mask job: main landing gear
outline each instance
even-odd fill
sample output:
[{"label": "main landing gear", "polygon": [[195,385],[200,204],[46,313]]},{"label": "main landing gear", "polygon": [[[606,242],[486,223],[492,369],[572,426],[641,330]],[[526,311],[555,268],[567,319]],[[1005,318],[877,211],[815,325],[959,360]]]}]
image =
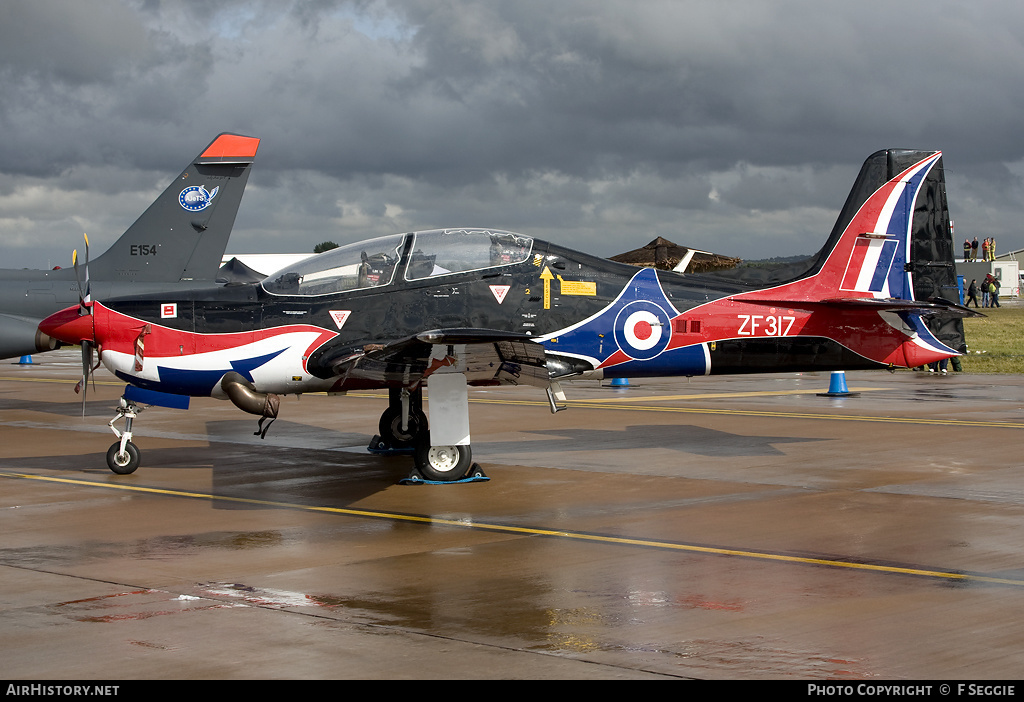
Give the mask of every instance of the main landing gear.
[{"label": "main landing gear", "polygon": [[373,438],[368,448],[371,452],[388,455],[410,454],[414,457],[415,466],[410,476],[403,482],[411,484],[426,482],[439,483],[488,479],[480,467],[473,463],[470,444],[452,444],[432,445],[427,416],[422,409],[422,387],[411,391],[404,388],[398,389],[389,389],[389,406],[382,414],[379,423],[379,434]]}]

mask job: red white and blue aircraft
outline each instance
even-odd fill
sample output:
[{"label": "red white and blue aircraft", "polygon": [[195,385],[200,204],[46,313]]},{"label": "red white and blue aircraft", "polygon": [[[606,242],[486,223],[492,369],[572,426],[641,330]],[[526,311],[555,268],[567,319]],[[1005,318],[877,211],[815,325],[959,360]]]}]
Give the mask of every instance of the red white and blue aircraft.
[{"label": "red white and blue aircraft", "polygon": [[[914,367],[955,356],[965,349],[961,317],[975,314],[959,306],[941,152],[887,149],[868,157],[827,243],[817,254],[797,264],[697,274],[634,267],[597,258],[523,235],[490,229],[443,229],[397,234],[344,246],[277,272],[259,283],[89,301],[50,316],[39,328],[62,342],[97,344],[103,365],[129,384],[111,428],[120,439],[109,448],[108,464],[116,473],[134,472],[140,458],[131,436],[131,421],[145,404],[187,407],[188,396],[213,396],[261,417],[260,425],[278,415],[279,394],[388,388],[390,401],[370,450],[412,450],[419,477],[431,481],[469,480],[480,474],[471,462],[468,387],[523,383],[545,388],[553,413],[565,399],[559,382],[575,378],[607,378]],[[429,420],[423,404],[424,386],[429,391]],[[120,417],[127,420],[124,433],[113,427]]]}]

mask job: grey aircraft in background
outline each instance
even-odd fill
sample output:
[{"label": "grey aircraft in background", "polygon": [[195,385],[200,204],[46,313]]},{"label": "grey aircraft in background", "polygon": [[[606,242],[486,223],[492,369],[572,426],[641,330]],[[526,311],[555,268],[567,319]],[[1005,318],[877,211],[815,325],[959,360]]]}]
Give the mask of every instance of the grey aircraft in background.
[{"label": "grey aircraft in background", "polygon": [[0,358],[18,357],[52,350],[60,344],[37,329],[39,322],[56,311],[79,302],[83,290],[101,299],[126,295],[206,287],[215,282],[258,146],[257,138],[223,132],[212,141],[106,252],[89,262],[87,253],[83,266],[50,270],[0,269]]}]

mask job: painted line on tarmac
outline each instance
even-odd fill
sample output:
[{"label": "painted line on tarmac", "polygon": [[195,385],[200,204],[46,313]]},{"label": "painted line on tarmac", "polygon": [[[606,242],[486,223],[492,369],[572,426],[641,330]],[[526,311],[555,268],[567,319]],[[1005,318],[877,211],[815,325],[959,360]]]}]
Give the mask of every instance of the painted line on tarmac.
[{"label": "painted line on tarmac", "polygon": [[[12,381],[25,382],[46,383],[77,384],[79,380],[64,378],[16,377],[18,376],[0,376],[0,381]],[[126,384],[124,381],[112,381],[94,380],[91,376],[90,384],[109,386],[122,386]]]},{"label": "painted line on tarmac", "polygon": [[[590,404],[597,403],[601,404],[619,402],[649,402],[708,399],[720,399],[806,395],[813,395],[822,394],[822,388],[813,389],[777,390],[738,392],[734,393],[730,392],[695,394],[682,394],[654,396],[623,397],[592,400],[580,400],[574,402],[584,402]],[[848,390],[854,393],[881,391],[891,389],[879,387],[855,387]]]},{"label": "painted line on tarmac", "polygon": [[[598,404],[581,401],[567,403],[572,407],[596,409],[610,409],[634,411],[667,412],[737,416],[788,418],[889,423],[905,424],[969,427],[985,427],[1019,429],[1024,428],[1024,423],[969,420],[932,417],[905,417],[827,414],[792,412],[699,408]],[[547,403],[537,402],[538,406],[547,406]]]},{"label": "painted line on tarmac", "polygon": [[[570,400],[564,403],[569,408],[594,409],[642,412],[659,412],[753,417],[809,419],[944,426],[1024,429],[1024,423],[1016,422],[985,421],[935,417],[923,417],[877,416],[753,410],[679,407],[652,405],[612,404],[616,402],[633,402],[632,398],[627,400],[602,399],[598,400]],[[661,401],[760,396],[809,393],[820,394],[820,390],[802,391],[786,391],[726,394],[657,396],[636,398],[636,402],[647,401]],[[518,406],[549,407],[549,403],[545,401],[501,399],[470,397],[469,403]],[[366,399],[388,399],[387,395],[376,393],[350,393],[349,396]]]},{"label": "painted line on tarmac", "polygon": [[[620,403],[664,401],[680,401],[808,394],[820,394],[821,390],[793,390],[789,391],[762,391],[742,393],[720,393],[696,395],[676,395],[590,400],[571,400],[564,403],[569,408],[718,415],[752,417],[808,419],[944,426],[991,428],[1024,429],[1024,423],[1016,422],[985,421],[934,417],[923,418],[891,416],[876,416],[726,409],[677,407]],[[546,401],[480,398],[470,397],[469,403],[540,407],[550,407]],[[0,381],[15,380],[30,382],[49,382],[70,383],[78,381],[31,378],[20,378],[0,376]],[[364,399],[389,399],[385,393],[353,392],[348,397]],[[882,390],[888,388],[857,388],[850,392],[864,392]],[[124,385],[118,382],[100,381],[99,385]],[[323,395],[327,393],[307,393]]]},{"label": "painted line on tarmac", "polygon": [[434,526],[448,526],[515,535],[541,536],[580,541],[658,549],[670,551],[734,557],[803,565],[810,565],[930,578],[947,582],[979,583],[1016,586],[1024,586],[1024,580],[990,576],[972,573],[853,562],[838,559],[818,558],[654,540],[621,537],[599,534],[480,522],[469,519],[456,520],[409,514],[341,508],[226,496],[186,491],[0,471],[0,478],[29,480],[210,501],[216,501],[284,509],[404,522],[411,522]]}]

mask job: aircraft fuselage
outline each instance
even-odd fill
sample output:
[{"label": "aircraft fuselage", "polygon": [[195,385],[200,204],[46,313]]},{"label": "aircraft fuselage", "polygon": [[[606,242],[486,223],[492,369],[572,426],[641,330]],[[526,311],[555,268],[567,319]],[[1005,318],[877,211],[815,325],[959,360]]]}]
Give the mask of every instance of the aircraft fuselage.
[{"label": "aircraft fuselage", "polygon": [[[549,359],[557,359],[591,377],[630,377],[747,372],[767,370],[880,368],[893,361],[886,356],[908,338],[882,320],[874,310],[863,310],[847,327],[871,330],[863,334],[862,348],[855,352],[836,337],[847,332],[822,307],[743,302],[751,286],[706,276],[642,269],[601,259],[535,239],[521,261],[463,272],[440,272],[421,279],[410,275],[417,233],[401,241],[387,281],[376,280],[368,287],[324,294],[280,294],[271,282],[98,300],[95,323],[104,363],[122,379],[157,391],[194,395],[218,395],[218,382],[227,371],[239,370],[263,392],[287,393],[417,384],[426,370],[397,367],[388,373],[386,360],[368,372],[357,363],[346,373],[337,372],[342,360],[435,329],[473,329],[504,332],[543,346]],[[501,376],[485,368],[467,374],[471,385],[513,382],[514,373]],[[318,258],[321,268],[330,260]]]}]

